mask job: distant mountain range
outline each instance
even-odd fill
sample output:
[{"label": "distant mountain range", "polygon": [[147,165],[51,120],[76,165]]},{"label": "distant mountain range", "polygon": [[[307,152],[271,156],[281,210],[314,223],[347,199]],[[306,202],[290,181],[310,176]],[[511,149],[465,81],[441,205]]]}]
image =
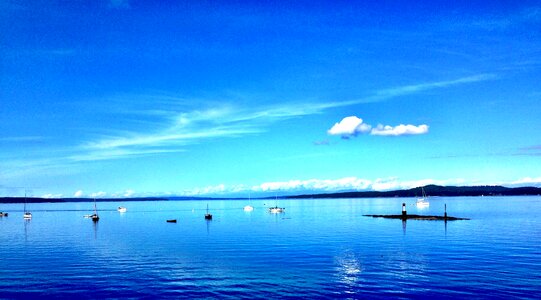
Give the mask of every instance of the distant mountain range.
[{"label": "distant mountain range", "polygon": [[[535,187],[523,187],[509,188],[501,186],[448,186],[428,185],[423,187],[427,196],[442,196],[446,197],[465,196],[514,196],[541,195],[541,188]],[[382,191],[356,191],[329,193],[321,193],[283,196],[279,196],[280,199],[302,199],[343,198],[381,198],[404,197],[418,197],[422,195],[421,187],[404,190]],[[100,198],[96,201],[104,202],[137,201],[172,201],[195,200],[214,200],[237,199],[248,199],[246,198],[214,197],[190,197],[169,196],[165,197],[118,198]],[[31,197],[27,198],[27,203],[46,203],[69,202],[85,202],[93,200],[92,198],[48,198]],[[0,197],[0,203],[19,203],[24,202],[24,197]],[[252,199],[274,199],[274,197],[260,197]]]}]

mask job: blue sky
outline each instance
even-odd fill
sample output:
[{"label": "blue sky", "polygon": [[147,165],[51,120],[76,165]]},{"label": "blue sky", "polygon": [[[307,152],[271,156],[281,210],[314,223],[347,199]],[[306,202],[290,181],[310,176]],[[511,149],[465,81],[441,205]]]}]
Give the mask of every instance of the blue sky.
[{"label": "blue sky", "polygon": [[506,186],[541,185],[541,2],[535,1],[332,1],[185,1],[0,1],[0,196],[23,196],[25,188],[32,196],[61,197],[106,197],[172,195],[237,195],[399,189],[428,184],[457,185],[501,184]]}]

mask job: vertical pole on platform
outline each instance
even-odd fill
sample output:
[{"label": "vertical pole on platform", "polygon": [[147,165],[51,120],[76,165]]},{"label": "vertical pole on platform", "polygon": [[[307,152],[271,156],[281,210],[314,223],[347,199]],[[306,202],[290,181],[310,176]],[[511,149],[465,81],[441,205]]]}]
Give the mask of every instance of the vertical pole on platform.
[{"label": "vertical pole on platform", "polygon": [[405,217],[407,216],[406,205],[405,203],[402,203],[402,216]]},{"label": "vertical pole on platform", "polygon": [[444,219],[446,220],[447,219],[446,204],[444,206]]}]

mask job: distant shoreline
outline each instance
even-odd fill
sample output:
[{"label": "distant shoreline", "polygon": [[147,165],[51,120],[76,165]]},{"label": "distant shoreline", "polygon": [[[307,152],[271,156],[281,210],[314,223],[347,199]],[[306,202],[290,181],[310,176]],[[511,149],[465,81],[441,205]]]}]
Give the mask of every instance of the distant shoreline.
[{"label": "distant shoreline", "polygon": [[[525,187],[509,188],[501,186],[446,186],[428,185],[423,187],[427,195],[433,197],[450,197],[473,196],[537,196],[541,195],[541,188],[535,187]],[[420,197],[422,194],[421,187],[404,190],[382,191],[355,191],[328,193],[320,193],[280,196],[276,197],[279,199],[329,199],[334,198],[338,199],[345,198],[403,198]],[[243,197],[196,197],[168,196],[166,197],[145,197],[123,198],[97,198],[96,200],[100,202],[156,201],[172,201],[195,200],[243,200],[249,198]],[[76,202],[84,202],[93,201],[94,198],[54,198],[26,197],[27,203],[53,203]],[[23,203],[25,198],[23,197],[0,197],[0,203]],[[252,199],[274,199],[275,197],[252,197]]]}]

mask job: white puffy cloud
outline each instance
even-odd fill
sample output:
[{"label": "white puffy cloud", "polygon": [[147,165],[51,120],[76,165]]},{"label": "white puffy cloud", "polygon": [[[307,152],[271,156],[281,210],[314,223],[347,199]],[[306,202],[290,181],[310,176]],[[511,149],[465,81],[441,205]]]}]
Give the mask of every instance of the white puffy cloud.
[{"label": "white puffy cloud", "polygon": [[63,194],[49,194],[51,193],[43,195],[42,194],[42,198],[49,199],[55,199],[62,198],[63,196]]},{"label": "white puffy cloud", "polygon": [[403,181],[396,177],[384,178],[378,178],[374,180],[365,179],[354,177],[346,177],[338,179],[327,179],[293,180],[281,182],[268,182],[252,188],[253,191],[268,192],[279,191],[284,192],[288,191],[299,192],[305,191],[314,192],[327,192],[352,191],[384,191],[402,189],[409,189],[432,184],[445,186],[448,185],[457,185],[464,184],[464,180],[459,178],[443,180],[431,179],[426,179],[407,181]]},{"label": "white puffy cloud", "polygon": [[431,184],[446,186],[444,185],[459,185],[465,182],[463,179],[449,179],[445,180],[429,179],[425,179],[409,181],[403,181],[396,177],[382,178],[378,178],[373,180],[360,178],[353,176],[336,179],[316,179],[267,182],[251,187],[243,185],[235,185],[229,186],[222,184],[189,190],[181,194],[187,196],[199,196],[234,193],[247,193],[251,192],[260,193],[307,193],[311,193],[351,191],[384,191],[402,189],[408,189]]},{"label": "white puffy cloud", "polygon": [[258,186],[253,187],[252,190],[265,192],[274,191],[292,191],[296,190],[323,191],[356,190],[364,190],[370,187],[371,182],[368,180],[355,177],[345,177],[347,178],[335,179],[327,179],[293,180],[282,182],[271,182],[263,183]]},{"label": "white puffy cloud", "polygon": [[83,191],[81,190],[79,190],[74,193],[74,197],[79,198],[83,196]]},{"label": "white puffy cloud", "polygon": [[390,136],[413,135],[424,134],[428,132],[429,126],[424,124],[416,126],[414,125],[405,125],[401,124],[395,127],[381,124],[374,128],[370,124],[364,123],[362,119],[355,116],[350,116],[344,118],[327,131],[329,135],[340,135],[344,138],[348,138],[359,134],[368,133],[371,135],[382,136]]},{"label": "white puffy cloud", "polygon": [[509,185],[540,185],[541,183],[541,177],[534,178],[528,177],[526,177],[509,183]]},{"label": "white puffy cloud", "polygon": [[375,191],[384,191],[404,189],[411,189],[416,187],[429,185],[431,184],[444,186],[451,185],[459,185],[464,184],[464,180],[459,178],[443,180],[431,179],[423,179],[419,180],[403,181],[398,178],[394,177],[388,178],[379,178],[375,180],[371,183],[370,188]]},{"label": "white puffy cloud", "polygon": [[394,127],[387,125],[386,126],[379,124],[377,127],[372,129],[370,133],[371,135],[388,136],[414,135],[424,134],[428,133],[429,126],[424,124],[419,126],[411,125],[405,125],[401,124]]},{"label": "white puffy cloud", "polygon": [[126,190],[123,196],[125,197],[129,197],[133,196],[134,192],[133,190],[129,189],[130,190]]},{"label": "white puffy cloud", "polygon": [[333,135],[340,135],[343,137],[355,136],[360,133],[365,133],[370,131],[371,126],[365,123],[364,124],[362,119],[355,116],[350,116],[342,119],[340,122],[335,124],[332,128],[328,130],[328,134]]},{"label": "white puffy cloud", "polygon": [[104,197],[108,194],[106,192],[101,191],[99,192],[93,193],[92,192],[91,197],[95,198],[93,197],[97,198]]},{"label": "white puffy cloud", "polygon": [[219,184],[219,185],[203,187],[204,188],[196,188],[189,190],[184,191],[183,194],[187,196],[210,195],[208,194],[220,194],[225,192],[227,187],[223,184]]}]

